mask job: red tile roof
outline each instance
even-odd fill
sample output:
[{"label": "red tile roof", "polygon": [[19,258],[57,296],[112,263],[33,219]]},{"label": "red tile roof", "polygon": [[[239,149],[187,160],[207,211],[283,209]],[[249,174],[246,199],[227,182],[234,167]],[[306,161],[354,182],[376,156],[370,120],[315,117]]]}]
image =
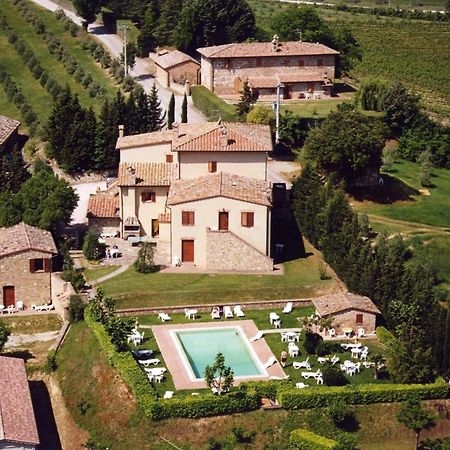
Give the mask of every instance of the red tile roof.
[{"label": "red tile roof", "polygon": [[91,195],[88,201],[87,216],[91,217],[106,218],[115,218],[119,217],[119,199],[118,195],[97,194]]},{"label": "red tile roof", "polygon": [[171,182],[175,179],[178,173],[178,164],[174,163],[130,163],[132,162],[126,163],[119,163],[118,182],[118,186],[170,186]]},{"label": "red tile roof", "polygon": [[39,439],[28,382],[23,359],[0,356],[0,443],[6,441],[6,442],[32,445],[39,445]]},{"label": "red tile roof", "polygon": [[179,65],[183,63],[190,62],[194,63],[199,66],[201,65],[194,59],[188,55],[178,50],[168,52],[161,55],[156,54],[149,57],[158,65],[164,69],[169,69],[175,66]]},{"label": "red tile roof", "polygon": [[0,145],[2,145],[16,129],[20,126],[20,122],[5,116],[1,115],[0,116]]},{"label": "red tile roof", "polygon": [[172,141],[173,134],[171,130],[162,130],[153,132],[119,137],[116,144],[116,149],[124,149],[137,147],[151,145],[155,145],[160,144],[165,142],[168,143]]},{"label": "red tile roof", "polygon": [[358,310],[370,312],[376,314],[382,314],[376,306],[368,297],[354,294],[349,292],[341,293],[326,295],[318,298],[312,299],[312,301],[319,315],[323,317],[329,315],[331,315],[348,310]]},{"label": "red tile roof", "polygon": [[222,172],[215,174],[203,176],[193,179],[189,179],[175,180],[170,187],[167,203],[169,205],[173,205],[216,197],[225,197],[246,202],[258,204],[266,206],[271,206],[271,187],[269,182],[252,178]]},{"label": "red tile roof", "polygon": [[314,43],[294,41],[292,42],[280,42],[276,52],[271,42],[235,43],[216,46],[205,47],[197,49],[198,53],[208,58],[262,57],[270,57],[297,56],[339,54],[339,52],[319,43]]},{"label": "red tile roof", "polygon": [[269,125],[261,125],[234,123],[223,123],[212,126],[205,132],[194,137],[188,136],[184,137],[182,136],[173,143],[172,151],[245,151],[268,152],[272,151],[272,143]]},{"label": "red tile roof", "polygon": [[7,228],[0,228],[0,257],[1,257],[27,250],[34,250],[48,253],[57,254],[57,250],[52,236],[50,232],[31,226],[22,222],[14,226]]}]

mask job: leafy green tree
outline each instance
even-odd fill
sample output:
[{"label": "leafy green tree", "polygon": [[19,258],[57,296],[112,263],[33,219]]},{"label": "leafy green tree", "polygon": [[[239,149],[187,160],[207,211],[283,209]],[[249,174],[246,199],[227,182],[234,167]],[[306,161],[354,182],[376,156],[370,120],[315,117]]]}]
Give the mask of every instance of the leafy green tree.
[{"label": "leafy green tree", "polygon": [[187,96],[188,95],[184,94],[183,100],[181,108],[181,123],[187,123],[188,121],[188,109]]},{"label": "leafy green tree", "polygon": [[69,304],[68,309],[69,319],[70,323],[72,323],[84,320],[84,310],[86,306],[82,299],[79,295],[72,295],[69,300]]},{"label": "leafy green tree", "polygon": [[243,88],[242,88],[240,100],[237,105],[236,110],[237,115],[242,118],[246,116],[250,111],[252,107],[253,102],[251,90],[248,81],[249,80],[245,80],[243,84]]},{"label": "leafy green tree", "polygon": [[253,37],[255,32],[255,18],[252,10],[245,0],[194,0],[191,2],[185,2],[182,8],[175,37],[175,43],[179,49],[194,55],[196,48],[207,46],[224,44],[234,42],[241,42]]},{"label": "leafy green tree", "polygon": [[383,107],[385,114],[385,122],[395,136],[399,136],[407,129],[413,126],[419,114],[419,97],[414,94],[408,92],[407,88],[401,82],[395,82],[387,92],[384,98]]},{"label": "leafy green tree", "polygon": [[419,399],[420,398],[413,397],[406,401],[404,405],[397,415],[397,421],[416,433],[415,449],[419,449],[420,432],[424,429],[428,428],[434,423],[434,415],[423,408]]},{"label": "leafy green tree", "polygon": [[432,163],[432,157],[431,152],[427,150],[421,153],[419,157],[419,162],[421,167],[420,178],[420,182],[423,187],[431,187]]},{"label": "leafy green tree", "polygon": [[28,172],[20,150],[15,148],[11,153],[3,156],[0,160],[0,192],[9,191],[7,192],[15,193],[19,190],[21,186],[30,176],[29,172]]},{"label": "leafy green tree", "polygon": [[20,202],[19,197],[7,191],[4,192],[0,192],[0,227],[10,227],[18,223],[22,220],[22,215]]},{"label": "leafy green tree", "polygon": [[232,386],[234,381],[232,368],[225,366],[225,359],[223,353],[218,353],[215,360],[213,365],[210,366],[208,365],[205,370],[205,381],[207,385],[210,389],[214,388],[220,396],[221,392],[226,392]]},{"label": "leafy green tree", "polygon": [[379,120],[367,117],[357,112],[332,112],[325,120],[321,126],[311,130],[308,134],[305,146],[307,155],[317,162],[319,168],[329,174],[334,173],[350,184],[356,183],[370,170],[379,171],[381,164],[381,157],[385,139],[385,128]]},{"label": "leafy green tree", "polygon": [[140,33],[137,40],[138,53],[140,57],[148,57],[149,53],[155,49],[156,43],[154,32],[155,27],[156,23],[153,10],[153,5],[149,4],[146,10],[142,27],[140,29]]},{"label": "leafy green tree", "polygon": [[365,110],[382,111],[383,107],[384,99],[387,93],[388,87],[385,83],[378,80],[369,80],[364,82],[363,82],[357,94],[358,101],[362,109]]},{"label": "leafy green tree", "polygon": [[96,16],[100,11],[102,2],[99,0],[73,0],[73,4],[75,8],[78,15],[84,19],[83,27],[87,29],[88,25],[96,20]]},{"label": "leafy green tree", "polygon": [[248,123],[261,124],[269,125],[273,127],[275,123],[275,116],[273,111],[269,107],[262,105],[256,105],[251,108],[251,110],[247,113],[246,120]]},{"label": "leafy green tree", "polygon": [[172,129],[172,125],[175,121],[175,97],[173,93],[172,94],[169,100],[167,114],[167,125],[168,129]]},{"label": "leafy green tree", "polygon": [[343,386],[348,384],[349,382],[342,371],[338,366],[330,364],[331,363],[326,363],[322,369],[322,374],[325,385],[330,386]]},{"label": "leafy green tree", "polygon": [[154,249],[151,243],[147,242],[144,242],[141,247],[139,251],[138,256],[134,264],[135,270],[141,273],[150,273],[155,272],[159,270],[159,266],[154,263]]},{"label": "leafy green tree", "polygon": [[[128,69],[132,69],[135,65],[136,61],[136,58],[138,54],[138,49],[135,43],[133,42],[128,42],[126,46],[126,54],[127,60],[126,62]],[[123,65],[125,64],[125,56],[123,51],[120,55],[120,60]]]},{"label": "leafy green tree", "polygon": [[148,131],[158,131],[164,127],[165,121],[164,117],[166,115],[162,112],[161,103],[158,96],[158,91],[154,83],[150,93],[148,97],[149,113],[148,124]]},{"label": "leafy green tree", "polygon": [[93,261],[102,259],[105,255],[105,244],[99,242],[100,234],[95,230],[91,228],[88,231],[85,236],[82,251],[83,249],[83,254],[87,260],[91,260]]},{"label": "leafy green tree", "polygon": [[7,340],[11,333],[9,329],[4,323],[4,322],[0,320],[0,352],[2,351],[7,341]]}]

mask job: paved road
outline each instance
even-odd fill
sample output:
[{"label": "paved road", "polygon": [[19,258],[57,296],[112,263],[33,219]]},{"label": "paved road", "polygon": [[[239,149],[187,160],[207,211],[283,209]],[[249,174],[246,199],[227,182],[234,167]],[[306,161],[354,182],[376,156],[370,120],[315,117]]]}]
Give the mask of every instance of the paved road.
[{"label": "paved road", "polygon": [[[148,94],[155,83],[159,92],[159,96],[163,110],[167,110],[169,100],[172,93],[170,89],[163,88],[149,73],[145,60],[137,57],[135,66],[130,73],[143,87]],[[97,37],[113,56],[118,58],[123,49],[123,42],[120,36],[106,32],[102,25],[97,22],[89,26],[88,31]],[[198,110],[193,107],[191,97],[188,100],[188,120],[190,123],[199,122],[203,122],[207,120]],[[33,0],[33,2],[51,11],[59,9],[58,4],[50,0]],[[181,112],[181,105],[184,97],[175,93],[175,120],[180,122]],[[66,15],[76,24],[81,25],[82,19],[68,9],[63,9]]]}]

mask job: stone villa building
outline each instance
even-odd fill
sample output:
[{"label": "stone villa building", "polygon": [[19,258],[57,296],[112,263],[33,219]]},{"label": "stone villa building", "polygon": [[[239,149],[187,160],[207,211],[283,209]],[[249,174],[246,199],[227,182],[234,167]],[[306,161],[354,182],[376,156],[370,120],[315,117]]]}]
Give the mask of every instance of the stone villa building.
[{"label": "stone villa building", "polygon": [[312,98],[318,98],[331,95],[335,76],[335,57],[340,53],[320,43],[296,42],[280,42],[275,35],[272,42],[252,43],[234,43],[196,49],[201,56],[201,84],[220,96],[234,98],[240,95],[244,81],[248,80],[253,93],[254,97],[264,100],[272,100],[276,98],[276,87],[280,85],[282,98],[287,99]]},{"label": "stone villa building", "polygon": [[56,255],[57,251],[54,241],[50,232],[22,223],[8,228],[0,228],[0,306],[7,307],[11,305],[16,306],[18,301],[22,301],[25,307],[31,307],[31,305],[51,302],[51,285],[52,257]]},{"label": "stone villa building", "polygon": [[[205,270],[230,271],[271,271],[274,263],[270,257],[271,239],[271,185],[267,180],[267,154],[273,149],[269,126],[234,123],[202,123],[174,125],[174,129],[123,137],[123,128],[117,142],[117,148],[120,152],[120,161],[117,181],[120,222],[118,233],[122,238],[143,237],[159,246],[167,246],[168,264],[190,264]],[[90,214],[100,214],[95,208],[91,197]],[[110,202],[115,202],[114,196],[100,193]]]}]

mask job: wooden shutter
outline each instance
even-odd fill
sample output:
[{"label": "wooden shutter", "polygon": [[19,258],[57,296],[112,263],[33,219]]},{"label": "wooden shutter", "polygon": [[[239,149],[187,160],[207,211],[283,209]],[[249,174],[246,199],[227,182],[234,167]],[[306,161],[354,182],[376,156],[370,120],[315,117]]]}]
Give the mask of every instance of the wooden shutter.
[{"label": "wooden shutter", "polygon": [[363,324],[363,314],[356,314],[356,324],[361,325],[359,324]]},{"label": "wooden shutter", "polygon": [[195,223],[195,215],[194,211],[182,211],[182,225],[194,225]]},{"label": "wooden shutter", "polygon": [[241,212],[241,226],[246,227],[253,227],[254,225],[254,212]]},{"label": "wooden shutter", "polygon": [[172,163],[173,161],[173,155],[171,154],[166,154],[166,163]]},{"label": "wooden shutter", "polygon": [[44,272],[51,272],[52,268],[52,262],[51,258],[45,258],[43,262],[44,262]]},{"label": "wooden shutter", "polygon": [[152,202],[156,202],[156,194],[157,193],[153,192],[148,193],[150,194],[150,201]]},{"label": "wooden shutter", "polygon": [[142,192],[141,197],[142,202],[148,202],[148,201],[152,202],[156,202],[156,196],[155,192]]},{"label": "wooden shutter", "polygon": [[35,259],[31,259],[29,260],[30,272],[33,273],[35,272]]},{"label": "wooden shutter", "polygon": [[209,161],[208,164],[208,171],[211,173],[213,173],[217,171],[217,162],[215,161]]}]

